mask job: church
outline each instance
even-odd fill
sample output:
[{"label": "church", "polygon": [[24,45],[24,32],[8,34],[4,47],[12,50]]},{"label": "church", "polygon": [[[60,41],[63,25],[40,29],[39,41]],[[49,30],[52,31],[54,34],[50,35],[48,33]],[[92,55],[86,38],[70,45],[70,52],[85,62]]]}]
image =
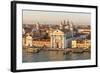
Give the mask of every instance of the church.
[{"label": "church", "polygon": [[62,33],[62,31],[58,29],[54,31],[51,35],[51,48],[66,48],[66,37],[64,33],[63,31]]},{"label": "church", "polygon": [[[74,31],[73,27],[74,28],[73,24],[70,24],[68,20],[67,24],[66,24],[65,20],[63,24],[62,22],[59,28],[54,30],[50,35],[51,43],[51,48],[59,48],[63,49],[68,47],[69,45],[67,41],[67,39],[73,37],[74,33],[73,29]],[[71,44],[70,43],[70,45],[71,45]]]}]

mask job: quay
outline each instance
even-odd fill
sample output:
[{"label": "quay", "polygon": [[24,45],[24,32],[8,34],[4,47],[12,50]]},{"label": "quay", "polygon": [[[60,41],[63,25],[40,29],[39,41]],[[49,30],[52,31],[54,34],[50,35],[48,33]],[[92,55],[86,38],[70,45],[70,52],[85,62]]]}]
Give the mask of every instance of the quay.
[{"label": "quay", "polygon": [[74,48],[68,48],[64,49],[60,48],[39,48],[29,47],[28,49],[27,47],[27,52],[30,53],[37,53],[41,51],[41,50],[44,51],[63,51],[65,53],[63,54],[73,53],[77,53],[90,52],[90,49],[77,48],[72,49]]},{"label": "quay", "polygon": [[54,48],[56,49],[52,48],[48,48],[47,50],[47,47],[45,51],[64,51],[64,54],[71,53],[81,53],[86,52],[90,52],[90,49],[77,48],[73,48],[75,49],[71,48],[65,48],[67,49],[58,48]]}]

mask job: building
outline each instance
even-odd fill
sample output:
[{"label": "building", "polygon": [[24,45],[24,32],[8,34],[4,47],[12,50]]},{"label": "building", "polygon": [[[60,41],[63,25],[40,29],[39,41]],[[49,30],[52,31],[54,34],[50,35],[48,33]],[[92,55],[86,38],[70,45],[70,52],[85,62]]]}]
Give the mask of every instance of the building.
[{"label": "building", "polygon": [[72,48],[82,48],[86,49],[91,47],[91,41],[86,39],[84,40],[72,40]]},{"label": "building", "polygon": [[51,34],[51,48],[66,48],[66,41],[65,43],[66,38],[64,32],[63,32],[58,29],[56,30],[52,33]]},{"label": "building", "polygon": [[73,32],[73,28],[74,28],[73,24],[69,23],[69,22],[68,20],[66,24],[66,22],[65,19],[63,23],[62,21],[58,29],[54,30],[50,35],[52,36],[50,36],[51,42],[51,48],[63,48],[63,49],[68,47],[68,41],[67,43],[68,40],[67,39],[71,38],[75,35],[73,35],[74,33]]},{"label": "building", "polygon": [[[60,25],[56,24],[58,25],[49,25],[51,26],[47,25],[42,25],[44,24],[40,25],[39,23],[36,24],[36,28],[32,28],[31,31],[32,32],[28,32],[32,35],[30,36],[28,33],[25,39],[25,42],[26,46],[31,46],[33,43],[33,46],[40,47],[47,46],[45,47],[53,48],[57,48],[61,49],[59,48],[63,49],[71,47],[71,41],[70,37],[71,39],[74,35],[74,28],[73,30],[74,26],[72,22],[71,24],[68,20],[66,23],[65,19]],[[44,41],[41,40],[44,39]],[[48,40],[49,39],[49,41],[45,41]]]},{"label": "building", "polygon": [[91,30],[90,28],[79,28],[78,31],[79,34],[83,34],[87,35],[90,34]]},{"label": "building", "polygon": [[27,47],[31,47],[32,45],[32,38],[29,33],[27,33],[25,39],[25,46]]}]

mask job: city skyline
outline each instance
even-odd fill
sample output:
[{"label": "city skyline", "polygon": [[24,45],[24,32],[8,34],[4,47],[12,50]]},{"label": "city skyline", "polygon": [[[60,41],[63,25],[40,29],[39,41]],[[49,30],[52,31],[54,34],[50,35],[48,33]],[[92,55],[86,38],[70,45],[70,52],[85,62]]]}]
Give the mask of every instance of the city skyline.
[{"label": "city skyline", "polygon": [[[82,60],[91,59],[91,27],[90,22],[91,18],[91,14],[81,13],[70,13],[60,12],[36,11],[23,11],[23,24],[22,29],[23,27],[22,36],[23,52],[23,63],[30,62],[40,62],[55,61],[59,61],[78,60]],[[31,57],[27,54],[30,53],[31,53]],[[67,22],[68,21],[70,22]]]},{"label": "city skyline", "polygon": [[59,24],[65,20],[67,22],[68,21],[73,22],[76,26],[77,24],[80,25],[90,25],[91,23],[91,14],[89,13],[81,13],[67,12],[60,12],[46,11],[37,11],[23,10],[23,24],[35,24],[39,22],[39,23],[44,24]]}]

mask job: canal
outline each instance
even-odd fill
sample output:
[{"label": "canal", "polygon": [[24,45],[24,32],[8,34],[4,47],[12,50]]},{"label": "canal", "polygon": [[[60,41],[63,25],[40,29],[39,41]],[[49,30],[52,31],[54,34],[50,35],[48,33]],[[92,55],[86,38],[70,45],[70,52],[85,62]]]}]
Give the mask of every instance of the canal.
[{"label": "canal", "polygon": [[28,53],[24,48],[23,50],[22,57],[22,61],[23,63],[27,63],[30,62],[28,63],[33,62],[42,62],[55,61],[63,61],[76,60],[84,60],[91,59],[91,53],[87,52],[79,53],[72,53],[64,54],[64,52],[62,51],[41,51],[37,53]]}]

